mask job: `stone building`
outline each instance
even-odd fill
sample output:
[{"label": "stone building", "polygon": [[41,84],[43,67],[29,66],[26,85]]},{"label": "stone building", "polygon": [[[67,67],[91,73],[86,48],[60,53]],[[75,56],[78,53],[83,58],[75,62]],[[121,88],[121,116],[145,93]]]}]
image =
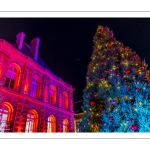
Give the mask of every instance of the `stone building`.
[{"label": "stone building", "polygon": [[81,113],[76,113],[74,117],[75,117],[74,123],[75,125],[75,132],[79,132],[79,130],[78,126],[81,121],[84,114],[83,112],[79,112]]},{"label": "stone building", "polygon": [[16,41],[13,45],[3,39],[0,39],[0,132],[74,132],[74,122],[73,99],[73,94],[74,90],[71,85],[70,85],[54,74],[44,62],[38,55],[40,40],[39,38],[34,38],[29,45],[24,41],[25,33],[21,32],[16,35]]}]

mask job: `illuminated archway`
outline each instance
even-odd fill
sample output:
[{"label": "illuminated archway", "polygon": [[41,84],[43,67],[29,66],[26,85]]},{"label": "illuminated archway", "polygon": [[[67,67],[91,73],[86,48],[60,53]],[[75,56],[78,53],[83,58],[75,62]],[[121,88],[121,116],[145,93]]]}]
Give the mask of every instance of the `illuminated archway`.
[{"label": "illuminated archway", "polygon": [[54,105],[56,105],[56,87],[53,85],[51,85],[50,88],[50,103]]},{"label": "illuminated archway", "polygon": [[38,119],[38,115],[36,111],[34,110],[30,110],[27,115],[26,126],[25,132],[36,132],[37,130]]},{"label": "illuminated archway", "polygon": [[6,75],[5,86],[9,88],[14,89],[16,90],[18,87],[20,79],[20,76],[21,70],[18,64],[14,63],[9,66],[9,67]]},{"label": "illuminated archway", "polygon": [[69,124],[67,119],[64,119],[63,124],[63,132],[68,132],[69,130]]},{"label": "illuminated archway", "polygon": [[10,130],[10,124],[13,112],[13,108],[11,104],[7,102],[3,102],[0,106],[0,132],[9,132]]},{"label": "illuminated archway", "polygon": [[47,131],[48,132],[56,132],[56,120],[54,116],[52,115],[49,117],[48,118]]}]

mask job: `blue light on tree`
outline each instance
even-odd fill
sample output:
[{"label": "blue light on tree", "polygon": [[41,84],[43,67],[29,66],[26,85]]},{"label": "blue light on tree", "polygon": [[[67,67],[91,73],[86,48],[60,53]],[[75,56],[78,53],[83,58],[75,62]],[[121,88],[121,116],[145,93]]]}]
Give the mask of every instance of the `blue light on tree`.
[{"label": "blue light on tree", "polygon": [[86,78],[86,86],[83,92],[83,96],[84,102],[82,107],[84,115],[80,124],[79,125],[80,132],[150,132],[150,72],[147,68],[147,64],[141,60],[139,56],[128,47],[126,47],[120,42],[115,39],[112,32],[106,27],[98,26],[96,33],[93,39],[94,44],[93,51],[91,58],[91,62],[89,64],[87,73]]}]

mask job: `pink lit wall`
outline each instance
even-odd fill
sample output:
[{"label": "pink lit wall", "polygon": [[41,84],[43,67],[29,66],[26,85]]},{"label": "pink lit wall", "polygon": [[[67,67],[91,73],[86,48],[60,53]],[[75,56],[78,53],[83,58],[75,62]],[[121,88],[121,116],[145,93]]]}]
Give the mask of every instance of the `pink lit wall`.
[{"label": "pink lit wall", "polygon": [[[47,132],[47,119],[51,114],[56,118],[56,132],[63,132],[63,120],[66,119],[68,120],[68,131],[74,132],[74,122],[73,99],[73,94],[74,90],[71,85],[70,85],[52,73],[47,69],[40,65],[33,59],[27,56],[21,52],[21,50],[14,48],[11,44],[4,40],[0,38],[0,91],[2,99],[0,103],[0,108],[3,103],[7,102],[13,107],[13,111],[9,120],[7,123],[12,125],[10,132],[25,132],[25,129],[27,117],[27,113],[31,110],[36,110],[38,118],[37,121],[37,130],[34,132]],[[6,81],[7,75],[10,66],[14,66],[18,69],[15,77],[14,88],[6,87]],[[56,103],[54,104],[50,102],[53,100],[53,92],[51,89],[51,85],[55,86],[56,90],[56,95],[55,97]],[[65,109],[65,99],[63,95],[64,92],[66,92],[68,97],[68,107],[69,108]],[[32,85],[34,81],[35,85],[37,83],[35,94]],[[33,58],[37,59],[38,53],[31,49],[37,55]],[[19,48],[23,47],[20,43]],[[26,35],[22,33],[22,36]],[[19,37],[23,39],[24,37]]]}]

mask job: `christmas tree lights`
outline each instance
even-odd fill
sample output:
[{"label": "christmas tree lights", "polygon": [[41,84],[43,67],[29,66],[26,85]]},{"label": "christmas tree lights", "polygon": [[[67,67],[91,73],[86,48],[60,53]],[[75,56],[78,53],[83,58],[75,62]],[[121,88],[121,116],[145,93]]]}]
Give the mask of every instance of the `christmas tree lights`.
[{"label": "christmas tree lights", "polygon": [[113,32],[109,30],[109,28],[101,26],[98,26],[97,30],[93,39],[94,44],[93,48],[93,52],[91,57],[91,61],[88,66],[88,69],[86,77],[86,86],[83,92],[83,96],[84,102],[82,107],[84,115],[80,124],[79,125],[79,131],[82,132],[150,132],[150,73],[147,69],[147,65],[145,61],[141,61],[140,57],[128,47],[126,47],[120,42],[115,39],[113,35]]}]

